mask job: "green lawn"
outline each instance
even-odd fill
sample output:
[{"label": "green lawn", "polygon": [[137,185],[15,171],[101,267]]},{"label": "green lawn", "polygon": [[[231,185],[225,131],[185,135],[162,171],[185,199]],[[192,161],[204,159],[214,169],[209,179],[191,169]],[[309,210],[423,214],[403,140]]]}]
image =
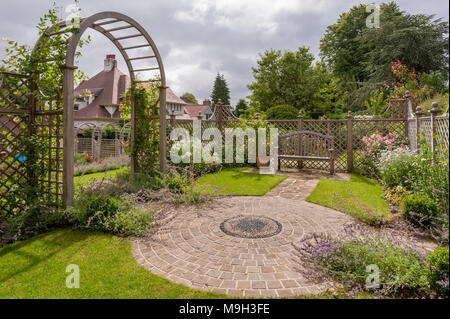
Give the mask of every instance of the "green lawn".
[{"label": "green lawn", "polygon": [[382,220],[389,220],[391,217],[388,207],[384,199],[382,188],[377,181],[354,174],[351,174],[351,181],[343,181],[322,179],[307,199],[307,201],[338,210],[346,213],[364,222],[375,225],[380,224]]},{"label": "green lawn", "polygon": [[104,178],[110,178],[116,176],[117,173],[123,172],[130,168],[124,167],[119,169],[113,170],[111,170],[89,174],[77,176],[74,177],[74,185],[75,187],[79,186],[83,186],[88,184],[92,182],[94,180],[101,180]]},{"label": "green lawn", "polygon": [[[176,284],[155,275],[138,265],[132,256],[129,239],[101,233],[81,231],[75,231],[68,229],[59,229],[30,239],[0,248],[0,299],[7,298],[173,298],[223,298],[228,296],[191,289],[185,286]],[[66,287],[66,267],[70,264],[75,264],[79,266],[80,272],[80,288],[74,288],[70,289]]]},{"label": "green lawn", "polygon": [[231,194],[242,196],[261,196],[274,187],[282,181],[287,178],[287,176],[273,175],[267,175],[255,173],[246,173],[242,172],[248,168],[246,166],[241,168],[237,168],[225,169],[219,172],[205,175],[199,178],[196,182],[198,188],[204,187],[204,192],[209,193],[213,192],[216,188],[211,187],[211,185],[219,187],[220,191],[216,194],[221,195]]}]

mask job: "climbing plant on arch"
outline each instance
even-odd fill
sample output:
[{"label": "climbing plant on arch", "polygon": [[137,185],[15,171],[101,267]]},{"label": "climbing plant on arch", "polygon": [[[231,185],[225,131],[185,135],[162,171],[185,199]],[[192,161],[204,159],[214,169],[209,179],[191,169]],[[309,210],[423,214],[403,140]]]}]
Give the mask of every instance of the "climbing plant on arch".
[{"label": "climbing plant on arch", "polygon": [[[22,209],[26,204],[22,199],[16,206],[10,197],[14,195],[14,190],[27,187],[30,194],[45,197],[50,205],[61,207],[71,206],[73,199],[74,133],[74,92],[75,60],[79,46],[83,44],[81,38],[87,29],[92,29],[104,35],[116,46],[126,63],[131,79],[130,95],[131,127],[130,141],[132,150],[131,170],[132,174],[138,172],[145,173],[155,170],[155,163],[162,172],[166,168],[166,124],[165,117],[166,103],[165,99],[166,81],[162,59],[155,44],[145,29],[132,18],[117,12],[102,12],[82,19],[76,28],[64,21],[55,23],[50,27],[41,30],[41,34],[30,56],[31,61],[26,68],[19,69],[22,74],[2,73],[0,92],[0,210],[15,211]],[[158,85],[159,97],[156,102],[149,103],[143,94],[146,83],[153,86]],[[55,85],[45,86],[47,76],[60,78]],[[41,72],[46,64],[52,65],[50,74]],[[126,43],[131,39],[141,42],[131,45]],[[146,71],[157,75],[145,77]],[[150,153],[147,148],[157,146]],[[148,63],[148,67],[142,67],[142,62]]]}]

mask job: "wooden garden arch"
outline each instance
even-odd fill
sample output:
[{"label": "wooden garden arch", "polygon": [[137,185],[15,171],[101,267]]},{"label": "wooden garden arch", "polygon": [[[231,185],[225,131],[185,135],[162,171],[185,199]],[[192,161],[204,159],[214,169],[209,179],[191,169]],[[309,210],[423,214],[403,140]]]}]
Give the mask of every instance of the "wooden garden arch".
[{"label": "wooden garden arch", "polygon": [[[120,52],[126,63],[129,72],[132,85],[139,82],[160,82],[159,106],[159,158],[161,171],[165,172],[166,162],[166,81],[164,69],[161,57],[157,48],[151,37],[143,27],[133,19],[123,14],[115,12],[102,12],[80,20],[79,32],[71,34],[69,39],[65,57],[65,63],[61,67],[63,74],[62,100],[63,136],[63,153],[62,202],[64,207],[71,206],[73,201],[74,146],[74,84],[75,56],[79,41],[84,32],[89,28],[97,31],[107,37],[116,47]],[[72,26],[62,22],[49,28],[38,40],[33,51],[39,50],[40,43],[45,43],[44,38],[71,32]],[[137,72],[154,71],[159,73],[160,80],[138,81]],[[131,142],[132,144],[137,121],[133,101],[131,101]],[[156,65],[148,68],[136,68],[132,63],[139,60],[156,61]],[[153,55],[134,54],[130,58],[130,51],[139,52],[138,48],[151,48]],[[124,45],[123,41],[132,38],[143,39],[142,44],[129,46]],[[128,35],[115,37],[114,32],[125,30],[132,32]],[[136,159],[131,159],[131,172],[135,173]]]}]

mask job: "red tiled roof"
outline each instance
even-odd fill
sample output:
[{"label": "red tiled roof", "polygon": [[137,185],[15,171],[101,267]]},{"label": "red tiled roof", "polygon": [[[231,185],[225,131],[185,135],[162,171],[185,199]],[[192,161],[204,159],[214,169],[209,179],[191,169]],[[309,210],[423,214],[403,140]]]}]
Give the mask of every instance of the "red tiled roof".
[{"label": "red tiled roof", "polygon": [[[115,67],[109,72],[102,71],[90,79],[82,82],[74,91],[74,96],[76,97],[81,95],[87,90],[91,91],[92,94],[97,95],[93,102],[80,110],[74,112],[75,119],[90,118],[110,118],[111,116],[103,106],[114,105],[119,105],[121,102],[121,97],[128,86],[130,81],[128,76],[123,73],[116,67]],[[112,117],[117,118],[121,117],[118,108]]]},{"label": "red tiled roof", "polygon": [[188,104],[184,106],[184,108],[185,110],[191,118],[196,118],[201,111],[202,115],[208,107],[208,105],[190,105]]}]

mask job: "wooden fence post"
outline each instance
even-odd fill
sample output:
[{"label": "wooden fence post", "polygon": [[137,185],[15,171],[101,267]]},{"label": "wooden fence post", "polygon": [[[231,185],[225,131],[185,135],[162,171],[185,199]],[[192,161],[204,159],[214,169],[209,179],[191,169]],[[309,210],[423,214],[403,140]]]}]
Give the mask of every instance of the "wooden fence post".
[{"label": "wooden fence post", "polygon": [[419,106],[417,106],[415,114],[416,126],[416,137],[415,135],[416,141],[416,151],[417,153],[419,148],[420,132],[420,117],[422,117],[424,113],[422,110],[423,109]]},{"label": "wooden fence post", "polygon": [[347,171],[349,172],[353,171],[353,117],[351,111],[349,111],[347,117]]},{"label": "wooden fence post", "polygon": [[297,128],[300,132],[301,131],[303,130],[303,120],[302,111],[299,111],[298,115],[298,119]]},{"label": "wooden fence post", "polygon": [[217,110],[218,114],[217,120],[218,122],[218,127],[224,139],[224,133],[222,129],[223,129],[223,107],[221,99],[220,98],[215,106],[215,113]]},{"label": "wooden fence post", "polygon": [[438,103],[437,102],[433,102],[432,105],[432,109],[430,110],[431,118],[431,146],[432,158],[433,164],[435,159],[436,143],[436,132],[435,117],[439,114],[440,110],[438,107]]},{"label": "wooden fence post", "polygon": [[175,126],[175,120],[176,116],[173,111],[172,111],[170,115],[170,123],[172,130]]},{"label": "wooden fence post", "polygon": [[[298,131],[302,131],[303,129],[303,120],[302,111],[299,111],[298,118],[298,124],[297,122]],[[299,140],[298,151],[298,155],[302,155],[303,139],[303,134],[299,134]],[[298,169],[302,169],[303,167],[303,162],[302,160],[298,160],[297,162],[298,166]]]},{"label": "wooden fence post", "polygon": [[412,101],[413,97],[410,95],[409,91],[406,91],[404,97],[405,100],[403,113],[404,115],[405,127],[405,137],[408,138],[409,134],[409,107],[411,104],[411,111],[412,109]]}]

